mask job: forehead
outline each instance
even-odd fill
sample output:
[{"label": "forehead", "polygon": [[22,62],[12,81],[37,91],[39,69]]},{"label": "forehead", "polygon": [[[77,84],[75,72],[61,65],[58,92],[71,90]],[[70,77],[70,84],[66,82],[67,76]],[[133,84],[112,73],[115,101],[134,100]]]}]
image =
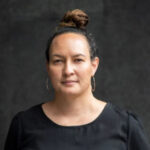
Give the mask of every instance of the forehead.
[{"label": "forehead", "polygon": [[89,45],[85,36],[79,33],[72,33],[68,32],[70,33],[64,33],[57,36],[53,39],[50,49],[50,52],[51,54],[56,53],[62,54],[71,53],[82,53],[88,55],[89,55]]}]

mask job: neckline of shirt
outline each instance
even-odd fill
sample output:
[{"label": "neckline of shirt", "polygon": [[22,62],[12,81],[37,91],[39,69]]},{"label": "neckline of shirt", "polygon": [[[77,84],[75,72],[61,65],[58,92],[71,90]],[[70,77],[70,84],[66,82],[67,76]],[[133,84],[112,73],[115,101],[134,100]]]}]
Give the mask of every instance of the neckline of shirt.
[{"label": "neckline of shirt", "polygon": [[110,102],[107,102],[105,106],[99,115],[92,121],[88,123],[80,125],[71,125],[69,126],[61,125],[55,122],[47,116],[44,112],[42,108],[42,104],[43,104],[42,102],[39,106],[41,115],[42,115],[43,119],[47,121],[49,124],[53,124],[55,127],[64,128],[77,128],[86,127],[96,123],[97,121],[102,120],[102,119],[108,108],[111,104]]}]

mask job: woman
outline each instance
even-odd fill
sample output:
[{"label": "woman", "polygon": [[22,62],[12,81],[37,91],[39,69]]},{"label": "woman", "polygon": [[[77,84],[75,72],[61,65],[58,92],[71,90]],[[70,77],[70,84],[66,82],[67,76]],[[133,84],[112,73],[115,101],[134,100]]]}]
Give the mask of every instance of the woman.
[{"label": "woman", "polygon": [[[96,49],[95,44],[91,35],[87,33],[86,28],[88,21],[88,17],[86,13],[77,9],[72,11],[68,11],[63,18],[57,30],[51,38],[50,38],[46,52],[47,64],[46,62],[47,71],[54,89],[54,99],[45,103],[40,104],[17,114],[12,121],[5,145],[5,150],[61,150],[59,149],[68,150],[135,150],[150,150],[148,142],[144,135],[142,126],[136,116],[129,112],[118,108],[110,103],[107,103],[94,97],[93,92],[95,88],[95,81],[94,76],[99,64],[99,59],[96,54]],[[93,87],[91,84],[91,79],[93,82]]]}]

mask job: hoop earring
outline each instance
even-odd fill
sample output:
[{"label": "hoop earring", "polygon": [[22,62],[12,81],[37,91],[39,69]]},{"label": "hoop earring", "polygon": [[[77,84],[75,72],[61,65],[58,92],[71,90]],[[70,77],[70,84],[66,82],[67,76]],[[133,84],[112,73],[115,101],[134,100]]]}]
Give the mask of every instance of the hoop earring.
[{"label": "hoop earring", "polygon": [[46,81],[46,88],[49,92],[49,78],[47,78]]},{"label": "hoop earring", "polygon": [[92,92],[94,92],[96,87],[95,77],[93,75],[92,77]]}]

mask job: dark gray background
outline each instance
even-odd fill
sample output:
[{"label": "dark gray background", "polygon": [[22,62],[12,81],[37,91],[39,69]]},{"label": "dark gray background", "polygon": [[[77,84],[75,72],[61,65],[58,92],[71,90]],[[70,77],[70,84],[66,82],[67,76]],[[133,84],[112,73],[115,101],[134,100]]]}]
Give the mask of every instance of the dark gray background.
[{"label": "dark gray background", "polygon": [[98,71],[96,75],[96,81],[97,85],[95,94],[98,98],[109,101],[121,107],[135,112],[141,119],[144,125],[147,136],[150,140],[150,115],[149,111],[150,103],[149,99],[150,95],[150,45],[150,1],[146,0],[82,0],[78,1],[68,0],[28,0],[1,0],[0,5],[0,84],[0,149],[2,149],[11,119],[17,112],[28,108],[36,104],[50,100],[51,94],[46,90],[45,83],[47,77],[44,54],[47,40],[52,31],[66,11],[70,9],[79,8],[84,10],[89,14],[90,22],[88,27],[95,37],[99,50],[99,55],[101,59],[101,63]]}]

